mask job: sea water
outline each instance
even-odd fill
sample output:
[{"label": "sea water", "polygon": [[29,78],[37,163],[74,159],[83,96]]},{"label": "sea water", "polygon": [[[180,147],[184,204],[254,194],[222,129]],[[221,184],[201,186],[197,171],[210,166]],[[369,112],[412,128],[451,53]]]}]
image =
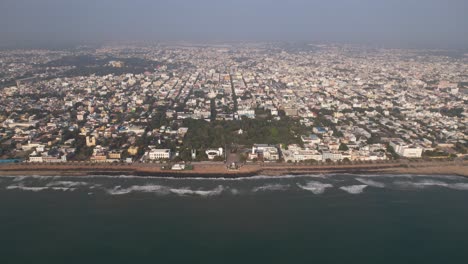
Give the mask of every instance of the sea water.
[{"label": "sea water", "polygon": [[468,179],[456,176],[331,174],[327,175],[294,175],[271,178],[267,176],[239,179],[191,179],[120,176],[50,177],[40,176],[13,176],[0,178],[0,263],[399,263],[465,263],[468,257]]}]

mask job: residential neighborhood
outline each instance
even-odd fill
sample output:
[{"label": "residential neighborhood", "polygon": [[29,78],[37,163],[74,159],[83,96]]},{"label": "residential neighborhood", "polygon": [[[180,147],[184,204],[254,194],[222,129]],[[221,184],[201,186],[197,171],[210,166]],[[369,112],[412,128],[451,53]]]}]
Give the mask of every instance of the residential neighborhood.
[{"label": "residential neighborhood", "polygon": [[402,159],[464,158],[468,147],[467,113],[468,91],[468,54],[456,56],[424,50],[369,49],[347,45],[316,45],[288,46],[277,44],[246,43],[223,45],[111,45],[93,49],[84,47],[71,50],[0,51],[0,159],[38,163],[59,162],[162,163],[168,162],[227,161],[227,155],[235,155],[235,163],[279,162],[292,163],[313,162],[374,161]]}]

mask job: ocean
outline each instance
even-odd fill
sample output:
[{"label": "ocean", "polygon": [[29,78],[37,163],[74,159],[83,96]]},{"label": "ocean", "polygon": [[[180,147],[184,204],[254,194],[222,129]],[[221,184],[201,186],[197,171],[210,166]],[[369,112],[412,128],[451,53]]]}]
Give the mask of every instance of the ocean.
[{"label": "ocean", "polygon": [[468,256],[468,179],[455,176],[367,175],[333,174],[329,175],[304,175],[276,177],[257,177],[241,179],[185,179],[118,176],[54,177],[34,176],[0,177],[0,263],[258,263],[467,263]]}]

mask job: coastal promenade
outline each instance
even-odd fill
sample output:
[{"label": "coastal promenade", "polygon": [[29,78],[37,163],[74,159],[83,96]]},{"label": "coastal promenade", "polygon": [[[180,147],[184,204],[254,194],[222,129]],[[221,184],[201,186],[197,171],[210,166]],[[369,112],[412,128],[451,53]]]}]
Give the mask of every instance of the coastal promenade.
[{"label": "coastal promenade", "polygon": [[298,164],[276,163],[247,164],[242,166],[237,170],[228,170],[224,162],[192,163],[194,169],[190,170],[177,170],[163,169],[164,164],[134,163],[129,164],[123,163],[100,163],[80,162],[58,163],[54,164],[48,163],[27,163],[5,164],[0,165],[0,176],[13,175],[48,175],[52,176],[59,175],[69,176],[94,175],[122,175],[172,177],[246,177],[258,175],[273,176],[271,177],[283,175],[317,173],[323,174],[330,173],[373,173],[390,174],[394,173],[399,174],[443,174],[458,175],[468,177],[468,161],[456,160],[458,161],[420,161],[412,162],[405,160],[396,162],[374,163],[344,164],[331,164],[309,165]]}]

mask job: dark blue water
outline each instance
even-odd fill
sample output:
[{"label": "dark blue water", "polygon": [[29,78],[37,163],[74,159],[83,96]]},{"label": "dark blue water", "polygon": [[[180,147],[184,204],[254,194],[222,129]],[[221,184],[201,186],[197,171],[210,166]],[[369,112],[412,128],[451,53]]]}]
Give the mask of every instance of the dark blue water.
[{"label": "dark blue water", "polygon": [[261,177],[245,180],[158,179],[125,177],[12,177],[0,178],[0,263],[396,263],[465,263],[468,257],[468,179],[456,177],[416,176],[311,175],[271,179]]}]

